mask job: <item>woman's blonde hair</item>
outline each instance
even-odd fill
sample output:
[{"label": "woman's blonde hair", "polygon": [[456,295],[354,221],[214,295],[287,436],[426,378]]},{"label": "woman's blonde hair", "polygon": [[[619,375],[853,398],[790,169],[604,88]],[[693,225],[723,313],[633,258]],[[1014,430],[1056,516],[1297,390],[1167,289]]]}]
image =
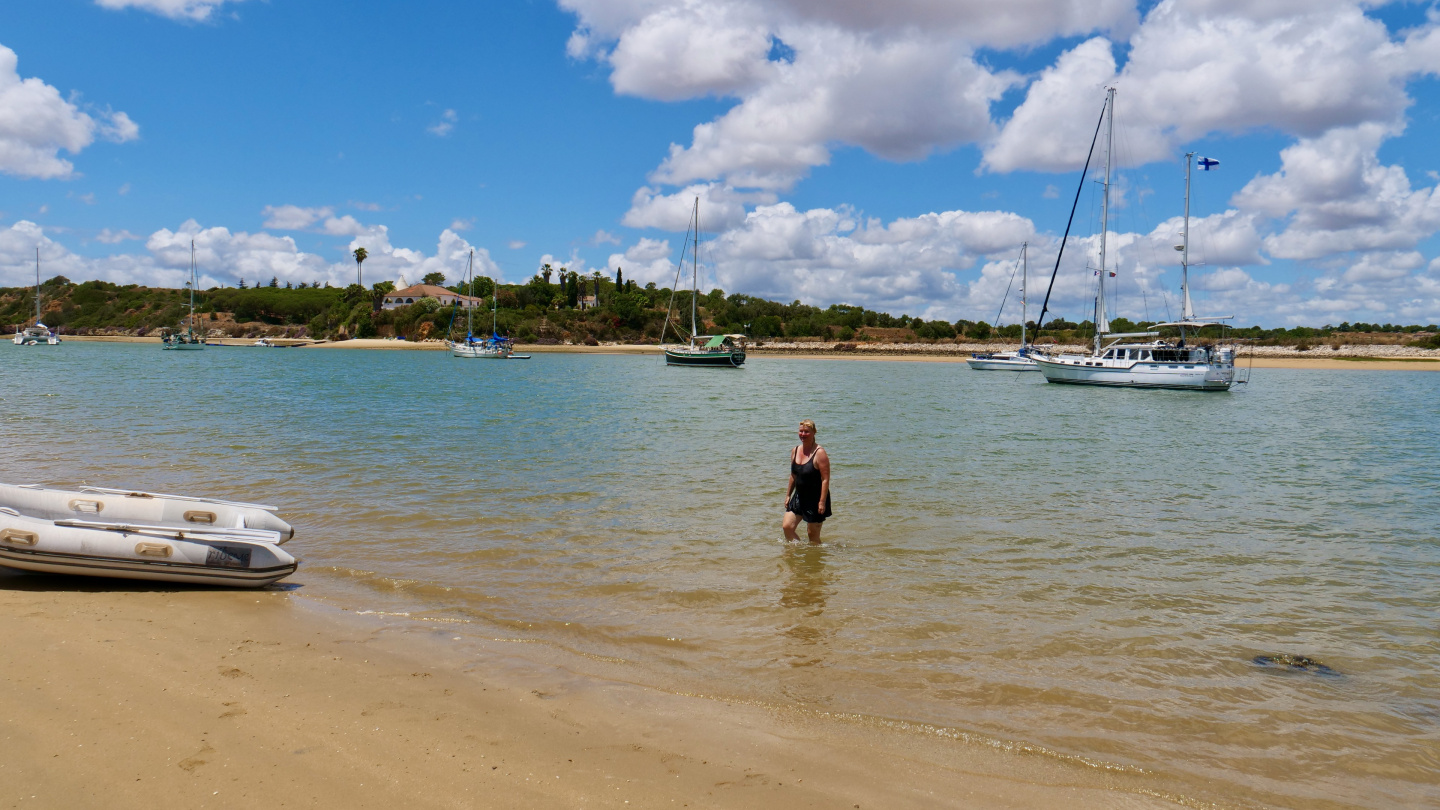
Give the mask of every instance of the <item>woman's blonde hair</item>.
[{"label": "woman's blonde hair", "polygon": [[802,427],[808,427],[811,433],[819,433],[813,420],[805,419],[798,424]]}]

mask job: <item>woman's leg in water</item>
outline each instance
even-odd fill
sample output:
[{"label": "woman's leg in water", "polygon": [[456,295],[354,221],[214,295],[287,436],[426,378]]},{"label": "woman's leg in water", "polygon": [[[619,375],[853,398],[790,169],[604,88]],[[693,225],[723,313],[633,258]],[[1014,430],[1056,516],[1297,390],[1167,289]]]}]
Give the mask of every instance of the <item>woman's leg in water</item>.
[{"label": "woman's leg in water", "polygon": [[807,533],[809,542],[813,544],[821,543],[820,536],[823,523],[819,522],[807,523]]},{"label": "woman's leg in water", "polygon": [[798,541],[799,537],[796,529],[800,521],[800,516],[796,513],[787,511],[782,521],[782,527],[786,540]]}]

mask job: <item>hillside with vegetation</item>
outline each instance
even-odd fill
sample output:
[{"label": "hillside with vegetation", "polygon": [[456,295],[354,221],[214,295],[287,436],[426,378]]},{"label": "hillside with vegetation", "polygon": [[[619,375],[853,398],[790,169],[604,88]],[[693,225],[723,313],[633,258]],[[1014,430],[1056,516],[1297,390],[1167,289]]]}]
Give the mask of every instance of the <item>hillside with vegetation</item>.
[{"label": "hillside with vegetation", "polygon": [[[418,341],[464,333],[465,310],[428,297],[396,309],[382,309],[383,297],[395,289],[389,281],[368,288],[281,284],[273,278],[266,286],[214,288],[196,293],[196,329],[211,337],[285,336],[335,340],[368,337],[399,337]],[[665,331],[667,340],[688,330],[691,293],[623,279],[623,271],[612,278],[600,273],[583,275],[547,266],[525,283],[494,286],[490,279],[477,279],[472,294],[489,300],[495,291],[497,331],[524,343],[658,343],[672,300],[676,312]],[[945,321],[890,314],[842,304],[821,308],[795,301],[787,304],[716,289],[697,297],[702,333],[743,333],[759,341],[789,339],[815,341],[915,343],[1018,341],[1020,324],[996,326],[980,321]],[[76,284],[59,275],[41,284],[44,322],[66,335],[143,335],[181,326],[188,311],[187,291],[92,281]],[[1329,343],[1414,345],[1440,349],[1437,325],[1344,323],[1338,325],[1267,329],[1255,326],[1230,330],[1232,335],[1259,343],[1307,348]],[[0,326],[9,331],[34,321],[34,288],[0,288]],[[1055,318],[1040,331],[1041,342],[1081,343],[1093,336],[1093,324]],[[1140,331],[1151,324],[1118,318],[1111,323],[1116,331]],[[473,312],[477,333],[488,331],[491,315],[488,307]],[[444,278],[434,274],[425,283],[442,284]],[[451,285],[452,292],[471,294],[473,290]]]}]

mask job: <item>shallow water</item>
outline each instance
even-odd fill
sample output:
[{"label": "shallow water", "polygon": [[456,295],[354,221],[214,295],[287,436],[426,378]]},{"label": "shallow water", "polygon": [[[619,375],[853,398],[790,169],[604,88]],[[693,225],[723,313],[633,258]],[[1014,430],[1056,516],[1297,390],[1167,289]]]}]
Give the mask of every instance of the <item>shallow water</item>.
[{"label": "shallow water", "polygon": [[[1440,600],[1440,373],[1257,370],[1254,383],[1228,394],[1093,390],[1046,385],[1039,375],[973,371],[954,363],[846,362],[755,357],[744,370],[666,369],[657,357],[540,355],[525,363],[455,360],[440,352],[215,349],[174,354],[149,345],[69,343],[57,348],[0,347],[0,455],[7,482],[85,483],[263,500],[296,524],[302,591],[355,609],[402,613],[474,635],[530,641],[581,656],[591,669],[668,689],[830,713],[896,720],[974,739],[1019,743],[1116,771],[1150,772],[1159,789],[1209,799],[1299,807],[1440,804],[1440,649],[1434,623]],[[821,548],[782,544],[778,526],[795,423],[813,417],[834,463],[834,511]],[[1309,655],[1341,673],[1329,676],[1259,667],[1256,655]]]}]

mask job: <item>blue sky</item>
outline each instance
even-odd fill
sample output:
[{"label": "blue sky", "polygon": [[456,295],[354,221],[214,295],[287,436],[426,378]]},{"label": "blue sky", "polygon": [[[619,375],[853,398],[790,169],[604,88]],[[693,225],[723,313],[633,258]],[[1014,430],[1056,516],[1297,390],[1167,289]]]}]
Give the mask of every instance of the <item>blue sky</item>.
[{"label": "blue sky", "polygon": [[[1031,242],[1032,272],[1050,266],[1107,83],[1117,86],[1116,207],[1110,223],[1121,315],[1145,316],[1177,296],[1176,242],[1186,150],[1221,159],[1220,170],[1195,176],[1192,275],[1201,314],[1237,314],[1244,323],[1440,322],[1440,199],[1434,198],[1440,41],[1429,6],[1315,0],[1124,2],[905,0],[879,6],[854,0],[579,0],[412,4],[278,0],[10,0],[0,30],[0,285],[28,284],[38,244],[46,274],[178,286],[195,239],[206,282],[354,280],[353,247],[367,247],[366,283],[440,270],[456,280],[472,247],[484,271],[515,283],[546,262],[667,283],[694,196],[703,197],[709,284],[738,292],[939,317],[992,319],[1022,240]],[[1051,311],[1085,318],[1096,243],[1095,186],[1088,184]]]}]

